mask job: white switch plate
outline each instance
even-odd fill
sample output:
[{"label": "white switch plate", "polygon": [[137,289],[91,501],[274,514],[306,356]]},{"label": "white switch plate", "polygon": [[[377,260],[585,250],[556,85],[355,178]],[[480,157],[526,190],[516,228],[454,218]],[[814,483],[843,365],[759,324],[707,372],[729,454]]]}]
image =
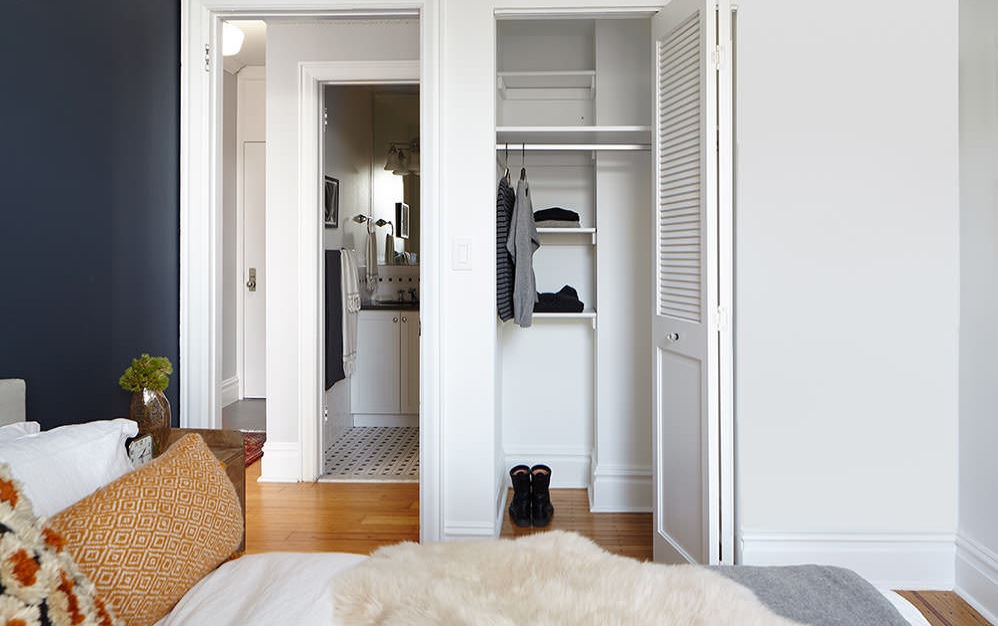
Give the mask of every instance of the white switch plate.
[{"label": "white switch plate", "polygon": [[452,269],[466,271],[472,269],[471,254],[471,248],[472,244],[470,239],[466,238],[455,238],[453,241],[452,256]]}]

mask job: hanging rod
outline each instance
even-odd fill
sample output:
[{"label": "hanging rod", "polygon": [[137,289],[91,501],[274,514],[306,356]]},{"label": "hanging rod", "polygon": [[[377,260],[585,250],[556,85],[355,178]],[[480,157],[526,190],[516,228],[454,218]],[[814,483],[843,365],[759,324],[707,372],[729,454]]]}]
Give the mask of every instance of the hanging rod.
[{"label": "hanging rod", "polygon": [[496,150],[523,151],[614,151],[647,151],[651,150],[651,144],[548,144],[496,143]]}]

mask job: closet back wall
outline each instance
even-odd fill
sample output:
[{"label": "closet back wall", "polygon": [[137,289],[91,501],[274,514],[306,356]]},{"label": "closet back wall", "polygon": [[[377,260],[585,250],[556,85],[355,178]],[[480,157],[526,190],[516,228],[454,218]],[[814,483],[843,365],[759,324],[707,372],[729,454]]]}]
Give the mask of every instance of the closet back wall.
[{"label": "closet back wall", "polygon": [[0,170],[0,188],[4,189],[0,243],[0,262],[6,268],[3,303],[0,307],[0,377],[23,377],[28,382],[28,418],[42,422],[43,427],[127,415],[129,396],[116,382],[132,357],[144,352],[170,357],[176,369],[167,393],[178,421],[179,315],[179,103],[179,5],[171,0],[113,0],[97,3],[15,1],[5,3],[0,35],[0,70],[5,88],[4,162]]}]

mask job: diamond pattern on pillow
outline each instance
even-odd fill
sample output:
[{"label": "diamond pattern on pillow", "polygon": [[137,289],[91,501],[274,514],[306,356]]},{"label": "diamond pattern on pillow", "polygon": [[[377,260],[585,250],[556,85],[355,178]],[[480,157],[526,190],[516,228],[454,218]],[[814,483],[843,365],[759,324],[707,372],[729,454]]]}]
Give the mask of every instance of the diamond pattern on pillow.
[{"label": "diamond pattern on pillow", "polygon": [[49,624],[56,626],[123,626],[98,595],[91,581],[80,572],[69,553],[64,548],[63,538],[36,518],[30,504],[6,465],[0,463],[0,623],[30,626]]},{"label": "diamond pattern on pillow", "polygon": [[190,434],[179,440],[160,457],[115,481],[53,517],[51,523],[65,537],[67,549],[116,613],[131,626],[151,625],[168,613],[189,588],[231,555],[240,543],[243,529],[240,505],[235,490],[222,465],[197,434]]}]

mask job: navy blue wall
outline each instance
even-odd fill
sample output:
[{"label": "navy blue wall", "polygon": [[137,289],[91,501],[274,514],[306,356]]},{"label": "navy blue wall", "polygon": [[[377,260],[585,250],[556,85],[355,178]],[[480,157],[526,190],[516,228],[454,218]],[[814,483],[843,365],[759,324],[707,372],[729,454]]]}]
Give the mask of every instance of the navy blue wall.
[{"label": "navy blue wall", "polygon": [[127,415],[128,393],[118,387],[117,378],[133,357],[143,352],[170,357],[176,369],[167,393],[178,415],[179,239],[179,3],[175,0],[116,0],[82,3],[75,0],[6,0],[0,27],[0,125],[0,346],[0,377],[24,377],[28,384],[28,417],[49,426]]}]

